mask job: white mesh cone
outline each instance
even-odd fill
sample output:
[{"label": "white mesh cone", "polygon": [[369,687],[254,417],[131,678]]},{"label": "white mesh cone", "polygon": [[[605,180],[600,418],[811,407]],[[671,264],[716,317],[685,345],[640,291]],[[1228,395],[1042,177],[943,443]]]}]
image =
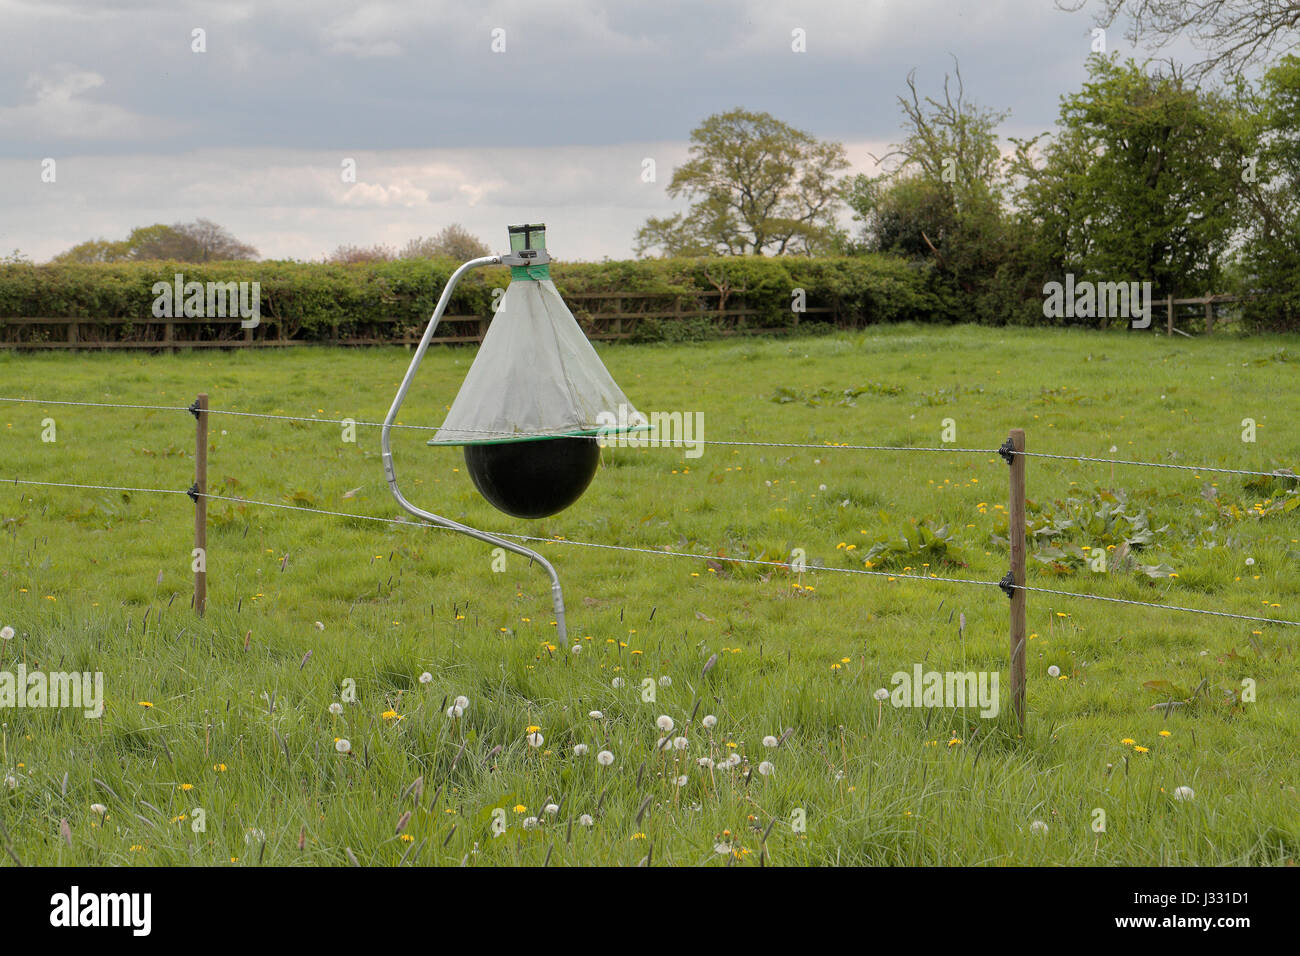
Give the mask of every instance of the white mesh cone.
[{"label": "white mesh cone", "polygon": [[645,427],[645,419],[630,404],[601,361],[550,279],[517,279],[508,286],[473,363],[442,426],[428,444],[457,445],[526,440],[539,437],[615,434]]}]

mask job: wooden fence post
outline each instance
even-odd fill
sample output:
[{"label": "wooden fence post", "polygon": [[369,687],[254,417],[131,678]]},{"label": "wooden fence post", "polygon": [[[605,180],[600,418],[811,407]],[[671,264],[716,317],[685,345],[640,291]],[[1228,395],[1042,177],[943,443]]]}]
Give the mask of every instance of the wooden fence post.
[{"label": "wooden fence post", "polygon": [[194,569],[194,608],[199,617],[204,615],[206,604],[206,504],[208,426],[208,394],[200,393],[192,409],[196,418],[196,457],[195,482],[192,491],[195,507],[194,547],[196,551]]},{"label": "wooden fence post", "polygon": [[[1025,698],[1027,622],[1026,563],[1025,458],[1023,454],[1010,454],[1009,458],[1010,466],[1009,534],[1010,544],[1010,578],[1015,587],[1010,589],[1010,697],[1019,727],[1023,732],[1025,716]],[[1025,448],[1025,430],[1012,428],[1008,442],[1011,451],[1024,453]]]},{"label": "wooden fence post", "polygon": [[1167,335],[1172,336],[1174,323],[1174,309],[1172,293],[1168,293],[1166,302],[1167,318]]}]

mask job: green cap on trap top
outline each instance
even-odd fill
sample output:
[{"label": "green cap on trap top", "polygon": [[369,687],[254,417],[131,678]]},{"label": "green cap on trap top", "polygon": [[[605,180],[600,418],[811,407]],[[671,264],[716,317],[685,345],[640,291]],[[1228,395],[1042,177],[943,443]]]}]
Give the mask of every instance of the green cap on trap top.
[{"label": "green cap on trap top", "polygon": [[[524,253],[528,251],[538,251],[545,252],[545,224],[523,224],[508,227],[510,249],[511,253]],[[550,278],[549,265],[544,262],[537,265],[511,265],[511,279],[528,280],[542,280]]]}]

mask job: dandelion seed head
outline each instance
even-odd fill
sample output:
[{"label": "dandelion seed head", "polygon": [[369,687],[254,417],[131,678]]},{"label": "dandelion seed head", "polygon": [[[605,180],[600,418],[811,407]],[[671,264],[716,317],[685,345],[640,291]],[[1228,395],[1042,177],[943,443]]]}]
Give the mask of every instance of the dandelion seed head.
[{"label": "dandelion seed head", "polygon": [[421,673],[418,679],[420,684],[428,684],[433,682],[433,675],[428,671]]},{"label": "dandelion seed head", "polygon": [[335,748],[338,753],[343,754],[347,754],[351,752],[351,746],[350,741],[344,738],[340,738],[335,743]]},{"label": "dandelion seed head", "polygon": [[657,718],[656,725],[662,732],[666,733],[671,732],[674,726],[674,721],[669,715],[662,715]]},{"label": "dandelion seed head", "polygon": [[1031,823],[1030,828],[1031,833],[1039,835],[1045,835],[1048,831],[1048,826],[1044,821],[1036,820]]},{"label": "dandelion seed head", "polygon": [[1060,671],[1059,667],[1055,665],[1048,666],[1047,672],[1049,676],[1054,678],[1060,676]]},{"label": "dandelion seed head", "polygon": [[1176,788],[1173,792],[1173,798],[1178,801],[1190,801],[1194,799],[1195,795],[1193,789],[1184,785]]},{"label": "dandelion seed head", "polygon": [[602,750],[597,755],[597,762],[602,766],[610,766],[614,761],[614,755],[609,750]]},{"label": "dandelion seed head", "polygon": [[586,827],[590,827],[594,825],[594,818],[589,814],[582,814],[579,818],[579,825]]},{"label": "dandelion seed head", "polygon": [[702,719],[702,724],[707,730],[712,728],[717,724],[717,719],[715,715],[709,714]]},{"label": "dandelion seed head", "polygon": [[15,634],[14,629],[10,626],[0,627],[0,640],[9,640],[13,638]]},{"label": "dandelion seed head", "polygon": [[761,761],[758,767],[758,772],[763,776],[768,776],[773,774],[774,770],[774,765],[769,761]]},{"label": "dandelion seed head", "polygon": [[673,739],[673,746],[676,750],[683,751],[687,749],[689,745],[688,739],[684,736],[678,736]]},{"label": "dandelion seed head", "polygon": [[778,741],[776,737],[771,735],[767,735],[762,739],[763,746],[767,748],[774,748],[778,746]]},{"label": "dandelion seed head", "polygon": [[540,747],[544,742],[544,736],[539,732],[534,731],[534,732],[528,734],[526,739],[529,745],[535,748]]},{"label": "dandelion seed head", "polygon": [[588,751],[588,746],[582,743],[574,744],[573,751],[574,755],[580,757],[585,755]]},{"label": "dandelion seed head", "polygon": [[336,716],[341,715],[343,711],[343,705],[339,702],[332,702],[328,708],[329,713]]},{"label": "dandelion seed head", "polygon": [[873,697],[878,701],[882,702],[888,699],[890,695],[888,690],[884,688],[879,688],[874,692]]}]

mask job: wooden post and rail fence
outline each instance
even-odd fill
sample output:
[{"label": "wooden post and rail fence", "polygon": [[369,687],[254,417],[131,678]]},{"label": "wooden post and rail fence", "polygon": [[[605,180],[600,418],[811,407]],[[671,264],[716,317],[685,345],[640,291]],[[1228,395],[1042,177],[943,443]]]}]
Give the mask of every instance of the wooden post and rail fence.
[{"label": "wooden post and rail fence", "polygon": [[[345,332],[341,320],[322,334],[315,330],[302,337],[298,328],[269,318],[259,330],[242,327],[241,318],[165,318],[64,316],[0,318],[0,349],[146,349],[174,351],[193,348],[287,347],[314,343],[349,346],[396,344],[411,347],[418,343],[423,322],[366,322],[366,332]],[[791,314],[789,323],[776,325],[761,321],[763,313],[755,308],[725,303],[717,290],[677,294],[648,292],[585,292],[565,295],[585,332],[592,340],[624,340],[636,337],[639,324],[644,321],[677,322],[700,319],[713,324],[722,336],[779,335],[798,331],[801,320],[821,322],[837,327],[856,327],[862,322],[842,309],[838,300]],[[1167,297],[1152,303],[1153,311],[1164,306],[1166,334],[1188,334],[1175,326],[1179,309],[1200,305],[1206,334],[1214,332],[1216,307],[1241,301],[1238,296],[1214,294],[1188,298]],[[434,340],[441,343],[480,343],[492,317],[479,315],[446,315]]]},{"label": "wooden post and rail fence", "polygon": [[[364,332],[344,332],[345,321],[300,337],[298,328],[264,316],[260,329],[243,328],[239,316],[221,318],[89,317],[0,317],[0,349],[149,349],[173,351],[192,348],[288,347],[309,344],[364,346],[393,344],[413,346],[419,342],[427,316],[418,321],[385,323],[367,320]],[[802,312],[784,313],[788,320],[781,325],[762,321],[764,311],[744,305],[723,304],[721,292],[710,290],[677,294],[657,292],[585,292],[564,295],[585,333],[593,340],[624,340],[636,337],[639,324],[645,321],[674,322],[702,320],[712,323],[723,336],[776,335],[797,331],[802,320],[841,326],[852,323],[837,299],[822,305],[808,305]],[[434,341],[442,343],[480,343],[491,321],[491,315],[444,315]]]}]

